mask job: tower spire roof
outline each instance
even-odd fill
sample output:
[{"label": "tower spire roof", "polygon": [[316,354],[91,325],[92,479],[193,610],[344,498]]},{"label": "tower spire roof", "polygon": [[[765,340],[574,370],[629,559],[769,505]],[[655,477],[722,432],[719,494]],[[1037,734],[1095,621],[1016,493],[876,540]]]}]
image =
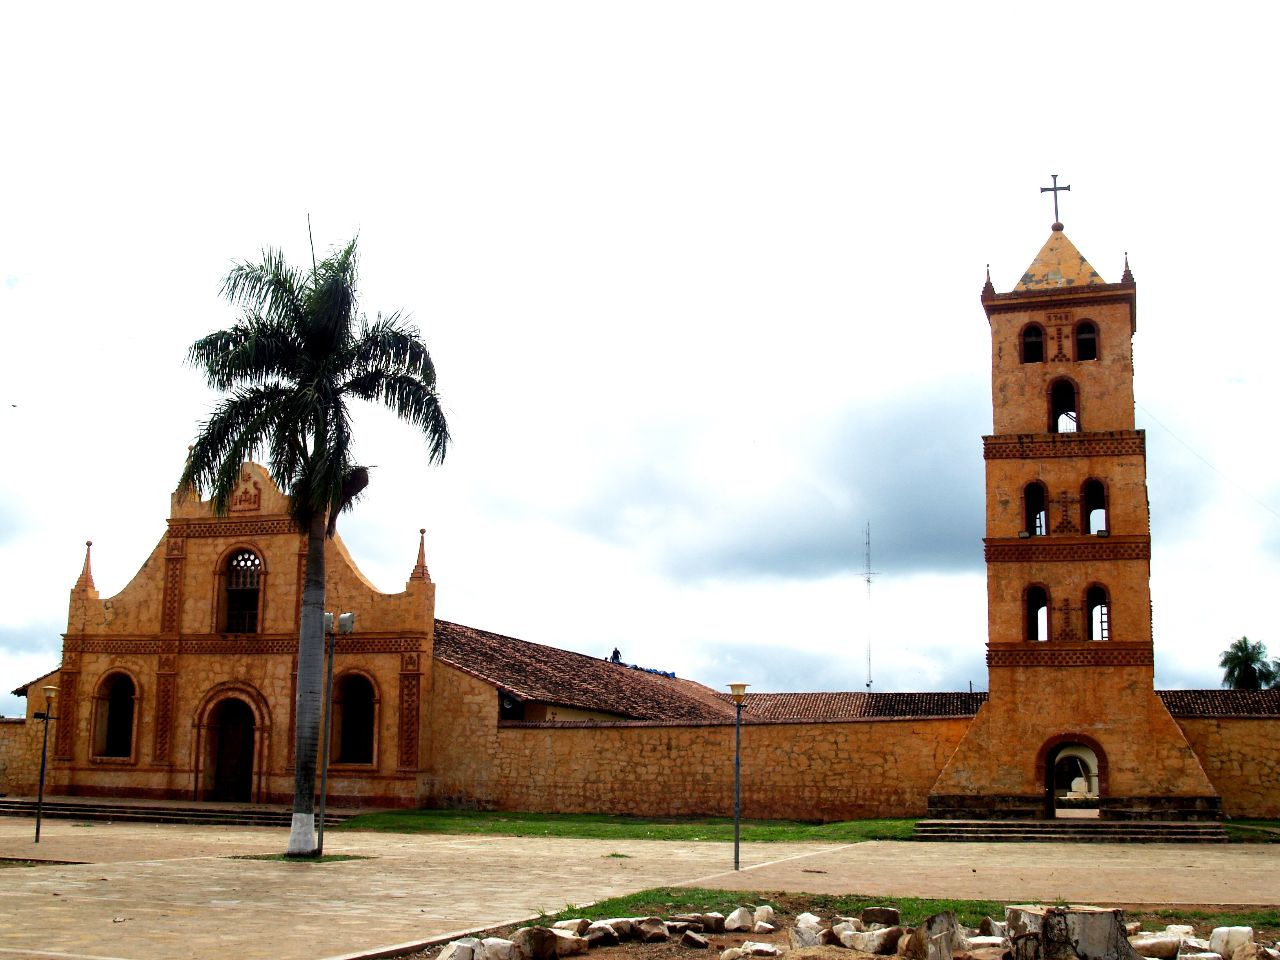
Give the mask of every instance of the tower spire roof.
[{"label": "tower spire roof", "polygon": [[79,590],[87,590],[91,591],[95,589],[94,583],[91,570],[91,553],[92,541],[86,541],[86,552],[83,567],[74,589]]},{"label": "tower spire roof", "polygon": [[411,574],[410,581],[425,581],[430,582],[431,578],[429,572],[425,559],[425,528],[420,528],[420,541],[418,554],[416,564]]},{"label": "tower spire roof", "polygon": [[1065,234],[1060,223],[1055,223],[1051,234],[1016,286],[1015,291],[1039,290],[1060,287],[1071,287],[1106,284],[1103,279],[1078,250]]}]

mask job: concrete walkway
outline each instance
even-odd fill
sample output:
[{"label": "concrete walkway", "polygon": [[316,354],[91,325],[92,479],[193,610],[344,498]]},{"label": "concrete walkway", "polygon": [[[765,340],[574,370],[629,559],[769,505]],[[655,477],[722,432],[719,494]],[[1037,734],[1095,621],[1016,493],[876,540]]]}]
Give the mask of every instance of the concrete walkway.
[{"label": "concrete walkway", "polygon": [[714,843],[426,836],[329,832],[325,852],[366,855],[372,859],[320,864],[229,859],[281,851],[287,834],[276,829],[45,821],[39,846],[32,844],[33,821],[0,819],[0,857],[78,861],[74,864],[5,869],[0,875],[0,960],[13,957],[83,960],[167,960],[184,957],[295,960],[375,955],[392,947],[423,942],[659,885],[682,884],[743,889],[970,897],[1013,900],[1069,898],[1076,901],[1280,904],[1280,871],[1269,846],[1151,846],[870,843],[851,845],[743,844],[743,873],[733,874],[731,845]]}]

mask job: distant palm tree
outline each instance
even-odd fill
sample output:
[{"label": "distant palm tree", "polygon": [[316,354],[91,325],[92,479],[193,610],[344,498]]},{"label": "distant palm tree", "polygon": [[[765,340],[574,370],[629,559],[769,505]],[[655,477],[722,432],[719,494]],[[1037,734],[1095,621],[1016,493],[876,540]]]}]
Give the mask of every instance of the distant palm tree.
[{"label": "distant palm tree", "polygon": [[1280,660],[1267,661],[1267,647],[1261,642],[1250,642],[1246,636],[1233,641],[1229,648],[1222,652],[1219,666],[1224,668],[1223,686],[1234,689],[1257,690],[1275,686],[1280,682]]},{"label": "distant palm tree", "polygon": [[435,366],[415,327],[397,313],[371,322],[357,311],[355,239],[305,271],[288,266],[281,252],[266,249],[260,263],[237,263],[222,282],[222,295],[241,310],[236,324],[199,340],[190,348],[188,361],[203,371],[211,388],[228,394],[201,428],[180,481],[184,489],[207,489],[219,514],[227,510],[244,462],[265,453],[272,478],[291,498],[294,518],[307,543],[297,674],[294,807],[288,854],[302,856],[315,854],[314,802],[324,651],[325,562],[323,541],[334,534],[338,514],[348,509],[368,483],[368,469],[353,463],[348,398],[380,402],[423,433],[430,463],[442,463],[450,436],[436,387]]}]

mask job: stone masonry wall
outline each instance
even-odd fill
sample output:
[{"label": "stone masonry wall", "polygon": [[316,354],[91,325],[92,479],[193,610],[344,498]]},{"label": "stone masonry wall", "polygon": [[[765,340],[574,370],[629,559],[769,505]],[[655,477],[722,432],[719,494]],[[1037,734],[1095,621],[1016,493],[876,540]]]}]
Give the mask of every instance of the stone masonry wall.
[{"label": "stone masonry wall", "polygon": [[[658,815],[729,814],[733,808],[733,724],[674,726],[587,723],[547,725],[497,724],[497,694],[493,687],[440,663],[435,664],[431,717],[435,747],[433,764],[423,783],[423,803],[434,805],[563,812],[588,811]],[[743,814],[749,817],[835,820],[865,817],[924,815],[929,790],[971,721],[967,718],[796,724],[747,724],[742,731]]]},{"label": "stone masonry wall", "polygon": [[1229,817],[1254,818],[1280,818],[1280,720],[1273,718],[1262,719],[1242,718],[1180,718],[1175,718],[1199,758],[1210,780],[1221,795],[1224,814]]}]

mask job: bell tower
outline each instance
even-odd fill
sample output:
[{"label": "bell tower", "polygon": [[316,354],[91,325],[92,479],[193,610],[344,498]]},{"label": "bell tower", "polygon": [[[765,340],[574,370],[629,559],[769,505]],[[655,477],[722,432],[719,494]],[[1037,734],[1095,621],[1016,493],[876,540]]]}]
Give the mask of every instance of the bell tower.
[{"label": "bell tower", "polygon": [[1127,261],[1120,283],[1105,283],[1055,221],[1050,236],[1012,291],[997,294],[988,274],[981,298],[991,331],[993,434],[983,438],[986,481],[986,538],[989,698],[930,793],[930,815],[944,817],[1052,817],[1065,802],[1097,808],[1102,818],[1216,818],[1220,800],[1180,730],[1154,691],[1153,646],[1149,581],[1151,556],[1144,432],[1135,429],[1132,340],[1136,330],[1136,285]]}]

